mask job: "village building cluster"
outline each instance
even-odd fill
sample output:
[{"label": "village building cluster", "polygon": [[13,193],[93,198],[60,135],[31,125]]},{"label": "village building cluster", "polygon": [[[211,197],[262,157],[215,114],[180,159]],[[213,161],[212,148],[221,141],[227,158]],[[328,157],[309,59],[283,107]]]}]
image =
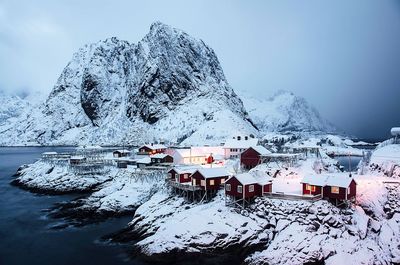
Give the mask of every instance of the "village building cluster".
[{"label": "village building cluster", "polygon": [[[173,192],[193,201],[206,201],[212,198],[221,189],[225,191],[227,205],[235,205],[244,207],[250,203],[257,197],[265,196],[276,197],[282,197],[284,193],[273,189],[275,175],[262,174],[250,170],[261,164],[274,164],[286,167],[294,167],[300,159],[313,155],[317,160],[320,156],[318,146],[291,147],[281,152],[272,152],[265,147],[259,144],[258,139],[251,135],[238,136],[227,140],[223,145],[215,146],[205,146],[175,147],[157,143],[143,145],[136,148],[125,148],[114,150],[97,146],[78,147],[75,153],[65,153],[47,152],[42,154],[42,159],[51,163],[63,163],[69,166],[72,171],[78,174],[85,174],[100,173],[108,166],[115,166],[121,169],[139,170],[162,170],[166,172],[166,182]],[[306,199],[328,199],[340,202],[354,200],[356,195],[356,183],[351,176],[342,174],[320,174],[321,170],[316,170],[315,174],[305,176],[299,185],[302,185],[302,193],[296,197]]]}]

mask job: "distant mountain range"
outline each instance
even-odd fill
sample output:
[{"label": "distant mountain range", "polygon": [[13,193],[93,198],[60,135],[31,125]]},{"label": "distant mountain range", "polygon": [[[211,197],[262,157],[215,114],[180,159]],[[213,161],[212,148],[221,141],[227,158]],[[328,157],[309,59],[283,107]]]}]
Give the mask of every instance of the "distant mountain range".
[{"label": "distant mountain range", "polygon": [[243,92],[239,93],[246,109],[248,112],[250,117],[257,127],[262,132],[302,132],[319,133],[336,132],[337,130],[335,126],[321,116],[318,111],[303,98],[295,95],[291,92],[285,91],[279,91],[269,98],[264,99],[260,97],[248,96]]},{"label": "distant mountain range", "polygon": [[36,105],[15,96],[0,95],[0,145],[67,145],[88,144],[117,145],[122,143],[129,144],[163,140],[186,144],[220,143],[226,138],[239,133],[257,135],[266,131],[330,131],[333,127],[320,116],[305,100],[287,92],[278,94],[271,99],[265,101],[253,98],[239,97],[228,84],[218,59],[213,50],[202,41],[194,38],[184,32],[156,21],[151,25],[149,33],[136,44],[112,38],[86,45],[73,55],[72,59],[66,66],[46,101]]}]

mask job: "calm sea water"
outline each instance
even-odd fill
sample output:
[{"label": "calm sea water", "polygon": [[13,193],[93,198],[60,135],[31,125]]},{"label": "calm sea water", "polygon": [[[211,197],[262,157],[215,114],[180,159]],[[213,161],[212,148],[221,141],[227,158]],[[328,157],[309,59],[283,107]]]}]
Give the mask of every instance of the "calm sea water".
[{"label": "calm sea water", "polygon": [[126,217],[110,219],[102,223],[79,228],[68,228],[61,230],[53,230],[49,228],[61,221],[46,217],[45,210],[52,207],[54,203],[71,200],[79,195],[67,195],[57,196],[37,195],[10,185],[11,177],[21,164],[31,163],[37,160],[42,152],[54,150],[59,152],[71,150],[71,148],[37,148],[33,147],[13,148],[0,148],[0,265],[7,265],[23,264],[58,265],[93,264],[99,265],[104,264],[141,264],[127,259],[126,250],[123,246],[112,246],[100,243],[97,240],[103,235],[117,231],[122,228],[130,221],[132,217]]},{"label": "calm sea water", "polygon": [[363,157],[351,156],[340,156],[333,158],[336,159],[338,161],[341,166],[343,166],[345,172],[353,172],[357,171],[357,167],[362,158]]}]

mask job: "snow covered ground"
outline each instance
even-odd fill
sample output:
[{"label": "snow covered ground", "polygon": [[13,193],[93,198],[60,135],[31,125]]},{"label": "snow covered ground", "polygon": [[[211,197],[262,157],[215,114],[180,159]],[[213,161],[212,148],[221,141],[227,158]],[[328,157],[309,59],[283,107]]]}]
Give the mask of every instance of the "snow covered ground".
[{"label": "snow covered ground", "polygon": [[99,186],[90,196],[78,200],[77,207],[73,210],[80,211],[78,210],[86,211],[89,209],[98,213],[120,213],[133,211],[140,205],[147,201],[150,196],[164,183],[165,174],[164,172],[152,171],[146,172],[146,175],[142,175],[138,173],[131,173],[125,169],[119,169],[117,174],[113,176],[112,180],[106,182]]},{"label": "snow covered ground", "polygon": [[[256,251],[247,256],[246,261],[251,264],[300,264],[324,260],[329,264],[335,264],[349,257],[356,264],[387,264],[391,262],[398,262],[400,258],[398,247],[400,243],[400,216],[398,212],[388,219],[384,211],[384,202],[378,202],[373,206],[368,205],[374,201],[362,198],[363,204],[349,209],[340,209],[325,201],[312,202],[302,201],[288,201],[264,198],[259,198],[248,210],[247,214],[240,213],[231,208],[224,206],[224,197],[222,191],[208,204],[193,204],[185,202],[182,198],[170,196],[166,191],[160,191],[144,204],[139,207],[131,224],[132,229],[143,235],[143,239],[136,244],[140,250],[147,256],[174,253],[184,253],[211,252],[215,249],[229,249],[235,246],[243,249],[261,245],[262,250]],[[390,195],[384,186],[379,186],[379,193],[383,198]],[[369,206],[374,209],[374,215],[365,212],[362,208]],[[396,194],[400,191],[397,187]],[[367,188],[362,192],[368,192]],[[374,191],[370,197],[374,197]]]},{"label": "snow covered ground", "polygon": [[[307,262],[323,261],[327,264],[340,264],[344,261],[359,264],[387,264],[400,262],[400,184],[398,179],[386,177],[382,172],[368,171],[366,175],[354,175],[357,185],[357,204],[347,209],[341,209],[324,200],[314,202],[297,200],[293,201],[265,198],[259,198],[244,211],[225,206],[225,197],[222,190],[209,202],[200,204],[186,201],[181,197],[172,194],[164,184],[163,175],[150,172],[140,175],[133,175],[126,169],[111,168],[104,176],[91,175],[81,176],[70,174],[62,166],[51,166],[41,160],[21,170],[18,179],[21,185],[36,189],[59,191],[69,191],[96,188],[85,198],[79,199],[75,206],[75,211],[86,210],[97,213],[108,213],[135,212],[126,234],[141,235],[132,239],[135,248],[146,257],[170,258],[194,254],[236,253],[240,249],[237,259],[242,260],[249,264],[301,264]],[[300,181],[303,176],[314,172],[315,159],[301,160],[296,167],[282,168],[273,181],[273,191],[299,194],[301,189]],[[251,171],[257,174],[263,174],[277,169],[261,165]],[[323,162],[329,166],[323,172],[333,170],[330,166],[335,161],[327,158]],[[234,161],[229,161],[228,165],[235,167]]]},{"label": "snow covered ground", "polygon": [[29,189],[52,193],[62,193],[73,192],[88,191],[101,184],[112,179],[117,172],[115,169],[108,169],[105,174],[95,174],[78,176],[70,171],[67,166],[57,165],[52,165],[49,163],[40,160],[32,164],[23,167],[17,172],[18,176],[14,183],[25,187]]},{"label": "snow covered ground", "polygon": [[387,176],[396,178],[400,178],[400,144],[389,144],[380,148],[379,145],[376,150],[372,154],[370,159],[369,168],[370,171],[376,174],[383,174]]}]

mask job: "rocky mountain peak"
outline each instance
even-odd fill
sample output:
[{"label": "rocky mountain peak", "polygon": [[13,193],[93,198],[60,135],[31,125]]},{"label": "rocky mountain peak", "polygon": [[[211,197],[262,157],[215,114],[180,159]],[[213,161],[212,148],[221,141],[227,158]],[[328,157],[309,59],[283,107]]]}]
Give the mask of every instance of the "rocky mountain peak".
[{"label": "rocky mountain peak", "polygon": [[238,130],[244,133],[257,133],[248,118],[241,101],[229,85],[214,51],[202,41],[194,38],[182,31],[156,21],[151,25],[149,33],[136,45],[113,37],[94,43],[86,45],[75,53],[63,71],[45,103],[35,115],[26,116],[19,127],[15,125],[16,135],[20,135],[26,141],[44,143],[71,144],[76,143],[113,144],[165,139],[180,142],[190,139],[198,139],[203,142],[207,139],[218,143],[227,136]]}]

